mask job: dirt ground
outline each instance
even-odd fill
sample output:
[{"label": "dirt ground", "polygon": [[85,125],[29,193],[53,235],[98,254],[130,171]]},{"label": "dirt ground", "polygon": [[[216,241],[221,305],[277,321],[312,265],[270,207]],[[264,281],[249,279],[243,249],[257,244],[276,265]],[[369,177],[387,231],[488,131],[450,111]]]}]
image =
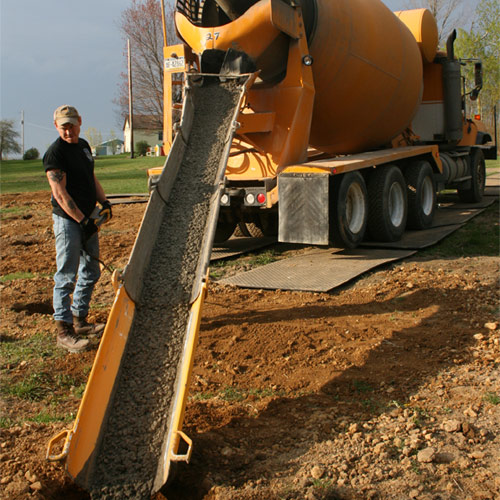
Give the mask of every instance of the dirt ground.
[{"label": "dirt ground", "polygon": [[[500,356],[498,256],[475,256],[443,259],[417,256],[364,275],[350,285],[329,293],[312,293],[237,289],[211,283],[205,305],[184,428],[194,442],[191,464],[179,464],[174,479],[155,500],[320,499],[500,499]],[[45,462],[46,442],[72,422],[41,422],[33,417],[46,411],[75,416],[82,393],[75,389],[85,383],[96,349],[81,355],[45,355],[41,348],[39,358],[1,365],[3,380],[23,380],[41,363],[49,380],[71,379],[71,386],[48,388],[46,396],[30,400],[6,395],[1,404],[2,420],[9,423],[0,429],[0,498],[88,499],[65,473],[61,464]],[[31,194],[2,195],[1,276],[25,272],[1,283],[2,344],[13,344],[40,337],[50,348],[55,342],[51,303],[54,252],[48,192]],[[101,232],[102,259],[120,269],[126,264],[145,205],[115,205],[113,219]],[[108,271],[104,271],[94,295],[90,319],[105,322],[114,296]],[[498,206],[473,220],[487,231],[498,230]]]}]

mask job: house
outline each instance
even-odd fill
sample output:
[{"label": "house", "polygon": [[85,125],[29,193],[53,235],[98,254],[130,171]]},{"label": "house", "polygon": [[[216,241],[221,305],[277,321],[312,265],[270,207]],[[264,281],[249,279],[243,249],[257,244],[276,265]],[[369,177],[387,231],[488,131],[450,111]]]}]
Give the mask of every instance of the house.
[{"label": "house", "polygon": [[95,156],[102,156],[118,154],[122,153],[124,150],[124,141],[120,139],[113,139],[104,142],[96,146],[92,147],[92,154]]},{"label": "house", "polygon": [[[134,149],[137,142],[146,141],[153,151],[156,145],[162,146],[163,142],[163,126],[162,117],[151,115],[133,115],[133,131]],[[124,135],[124,152],[130,152],[131,148],[130,147],[130,121],[128,115],[125,120],[123,131]]]}]

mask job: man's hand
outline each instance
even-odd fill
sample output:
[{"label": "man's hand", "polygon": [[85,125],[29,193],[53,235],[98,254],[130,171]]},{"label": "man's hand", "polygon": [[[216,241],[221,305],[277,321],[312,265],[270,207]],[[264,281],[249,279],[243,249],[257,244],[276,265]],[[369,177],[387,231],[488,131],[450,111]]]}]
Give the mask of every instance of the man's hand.
[{"label": "man's hand", "polygon": [[98,232],[99,229],[95,223],[93,219],[90,219],[86,217],[80,222],[80,226],[82,230],[82,232],[83,242],[86,243],[94,234]]},{"label": "man's hand", "polygon": [[99,213],[99,219],[101,220],[101,224],[107,223],[112,217],[112,213],[111,204],[108,200],[106,200],[102,203],[102,207]]}]

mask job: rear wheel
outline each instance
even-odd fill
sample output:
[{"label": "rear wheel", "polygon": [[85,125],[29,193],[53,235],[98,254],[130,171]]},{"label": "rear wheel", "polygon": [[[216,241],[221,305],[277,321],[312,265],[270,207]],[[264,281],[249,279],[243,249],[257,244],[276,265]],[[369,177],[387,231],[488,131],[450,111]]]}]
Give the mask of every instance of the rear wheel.
[{"label": "rear wheel", "polygon": [[431,165],[426,161],[418,161],[407,167],[404,172],[407,188],[408,212],[407,227],[413,229],[421,230],[431,227],[436,209],[436,189],[434,175]]},{"label": "rear wheel", "polygon": [[219,218],[216,228],[214,239],[214,244],[222,244],[230,238],[234,231],[236,226],[236,222],[228,221]]},{"label": "rear wheel", "polygon": [[266,211],[268,210],[260,212],[258,220],[257,229],[261,232],[262,236],[267,237],[277,237],[278,233],[278,211]]},{"label": "rear wheel", "polygon": [[358,172],[350,172],[334,178],[332,205],[332,240],[335,246],[345,248],[354,248],[358,246],[363,239],[366,230],[368,205],[367,196],[367,190],[363,176]]},{"label": "rear wheel", "polygon": [[480,202],[484,194],[486,176],[484,155],[480,149],[474,149],[471,153],[471,176],[470,187],[466,189],[462,189],[458,188],[458,194],[461,201],[468,203],[475,203]]},{"label": "rear wheel", "polygon": [[250,235],[247,229],[245,222],[239,221],[234,232],[234,236],[239,237],[249,237]]},{"label": "rear wheel", "polygon": [[368,183],[368,198],[369,202],[368,223],[368,230],[371,238],[376,241],[390,242],[399,240],[402,236],[406,227],[407,215],[407,196],[406,183],[402,173],[399,168],[393,165],[386,165],[375,169],[370,175]]},{"label": "rear wheel", "polygon": [[248,222],[247,221],[246,226],[249,236],[254,237],[259,237],[259,238],[264,236],[263,232],[259,227],[258,225],[252,222]]},{"label": "rear wheel", "polygon": [[234,235],[240,237],[262,237],[264,236],[263,232],[260,227],[256,224],[252,222],[244,222],[240,221],[237,225],[235,230]]}]

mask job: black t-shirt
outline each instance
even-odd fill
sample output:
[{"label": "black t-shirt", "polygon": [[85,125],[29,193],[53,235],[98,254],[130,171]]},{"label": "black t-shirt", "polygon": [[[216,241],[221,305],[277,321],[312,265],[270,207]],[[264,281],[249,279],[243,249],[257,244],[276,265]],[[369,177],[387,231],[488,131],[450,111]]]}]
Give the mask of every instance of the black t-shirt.
[{"label": "black t-shirt", "polygon": [[[59,137],[48,149],[43,158],[43,162],[46,172],[53,169],[60,169],[66,173],[66,188],[69,194],[86,217],[90,216],[96,205],[96,190],[94,174],[94,161],[92,157],[90,145],[84,139],[80,138],[78,144],[70,144]],[[72,219],[60,206],[52,195],[51,200],[53,208],[53,213],[66,218]]]}]

